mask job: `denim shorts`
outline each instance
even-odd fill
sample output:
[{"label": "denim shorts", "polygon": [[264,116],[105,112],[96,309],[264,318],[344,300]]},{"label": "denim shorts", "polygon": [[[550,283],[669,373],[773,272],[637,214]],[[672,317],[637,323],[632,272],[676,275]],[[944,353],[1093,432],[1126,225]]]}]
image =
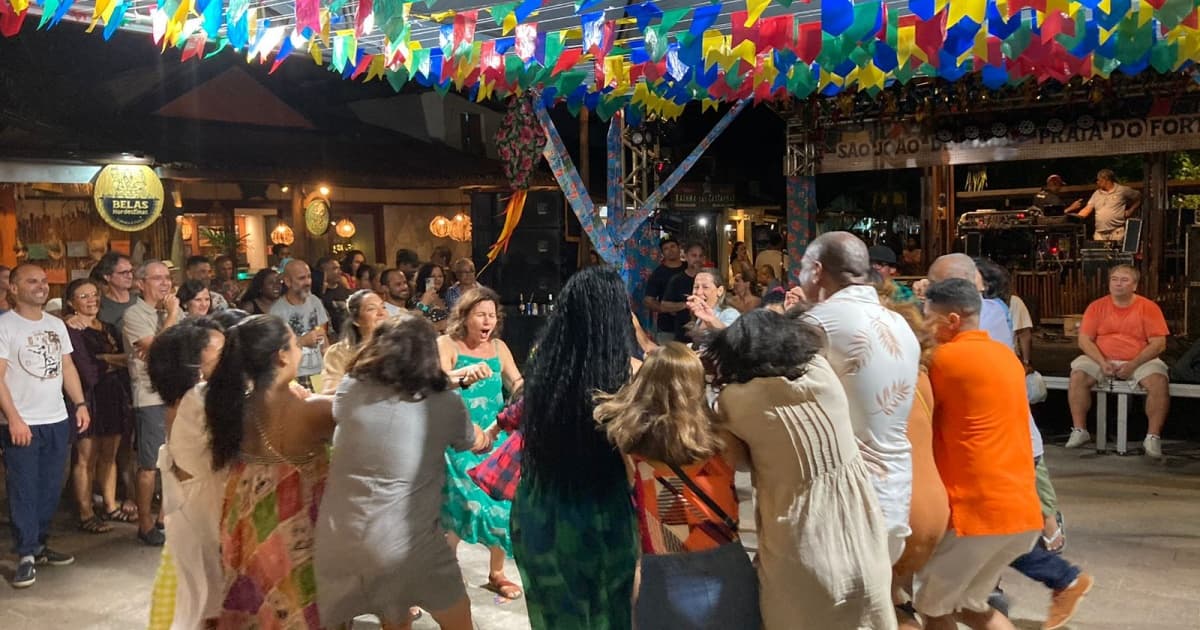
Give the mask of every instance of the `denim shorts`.
[{"label": "denim shorts", "polygon": [[757,574],[742,543],[730,543],[712,550],[658,555],[642,555],[641,560],[641,579],[634,612],[635,629],[642,630],[669,628],[704,630],[708,629],[761,628]]}]

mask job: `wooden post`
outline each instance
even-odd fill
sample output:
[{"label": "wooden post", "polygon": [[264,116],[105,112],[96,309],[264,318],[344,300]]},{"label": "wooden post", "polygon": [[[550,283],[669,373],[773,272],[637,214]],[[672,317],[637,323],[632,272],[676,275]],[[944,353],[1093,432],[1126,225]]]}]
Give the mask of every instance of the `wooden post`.
[{"label": "wooden post", "polygon": [[0,185],[0,263],[9,267],[15,267],[17,263],[16,244],[18,236],[17,225],[16,198],[15,198],[16,184]]},{"label": "wooden post", "polygon": [[290,223],[294,234],[294,241],[290,248],[292,257],[297,259],[308,260],[308,250],[309,234],[306,226],[303,206],[304,198],[298,185],[291,185],[291,219]]},{"label": "wooden post", "polygon": [[1168,188],[1168,165],[1169,153],[1155,153],[1146,155],[1142,205],[1136,217],[1143,219],[1141,250],[1144,254],[1139,266],[1144,279],[1139,288],[1141,293],[1154,299],[1159,293],[1160,275],[1159,271],[1165,260],[1164,234],[1165,230],[1165,213],[1170,204]]}]

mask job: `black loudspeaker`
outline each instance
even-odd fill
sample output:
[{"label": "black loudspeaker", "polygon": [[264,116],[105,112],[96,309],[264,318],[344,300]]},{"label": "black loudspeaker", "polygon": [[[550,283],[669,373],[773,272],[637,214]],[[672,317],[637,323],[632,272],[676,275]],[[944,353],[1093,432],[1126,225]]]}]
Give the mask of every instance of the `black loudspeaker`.
[{"label": "black loudspeaker", "polygon": [[975,258],[982,256],[982,248],[983,234],[979,232],[969,232],[964,235],[965,247],[965,255]]},{"label": "black loudspeaker", "polygon": [[513,233],[506,253],[502,253],[493,266],[499,265],[497,283],[491,287],[499,291],[503,304],[517,304],[523,296],[526,301],[532,299],[540,303],[547,301],[548,295],[558,293],[562,284],[561,270],[563,266],[561,250],[563,236],[560,229],[537,229],[524,226],[522,222]]},{"label": "black loudspeaker", "polygon": [[494,243],[502,225],[503,219],[499,214],[503,209],[499,206],[499,195],[495,193],[476,192],[471,194],[472,248],[472,258],[479,273],[477,280],[482,284],[489,287],[495,287],[497,270],[494,265],[483,268],[487,263],[487,253],[492,243]]},{"label": "black loudspeaker", "polygon": [[553,229],[561,229],[563,224],[564,206],[564,198],[562,193],[558,191],[531,191],[528,195],[519,226],[523,228]]},{"label": "black loudspeaker", "polygon": [[473,239],[472,254],[478,268],[483,269],[479,276],[479,282],[497,291],[503,304],[516,305],[523,296],[526,302],[532,299],[540,303],[546,302],[549,295],[559,293],[564,279],[575,267],[575,260],[565,260],[563,222],[564,200],[560,192],[530,192],[521,220],[511,238],[507,250],[485,269],[488,251],[501,232],[505,218],[502,214],[507,200],[497,193],[473,193],[471,202]]}]

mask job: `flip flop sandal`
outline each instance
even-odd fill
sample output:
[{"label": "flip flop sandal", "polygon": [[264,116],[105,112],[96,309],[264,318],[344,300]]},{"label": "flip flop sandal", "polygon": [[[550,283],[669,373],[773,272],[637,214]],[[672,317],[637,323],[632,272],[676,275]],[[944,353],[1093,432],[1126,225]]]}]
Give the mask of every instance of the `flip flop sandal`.
[{"label": "flip flop sandal", "polygon": [[524,593],[519,586],[509,580],[505,579],[496,580],[495,578],[489,577],[489,581],[484,588],[506,599],[513,600],[521,598]]},{"label": "flip flop sandal", "polygon": [[101,534],[111,532],[114,527],[104,522],[98,515],[94,515],[90,518],[81,520],[79,524],[79,529],[84,532],[92,534]]},{"label": "flip flop sandal", "polygon": [[1050,537],[1045,536],[1041,536],[1041,542],[1044,548],[1051,553],[1060,554],[1065,546],[1065,536],[1062,528],[1060,525]]},{"label": "flip flop sandal", "polygon": [[137,512],[131,513],[125,510],[121,507],[119,507],[107,513],[106,512],[103,518],[108,521],[127,523],[135,523],[137,520]]}]

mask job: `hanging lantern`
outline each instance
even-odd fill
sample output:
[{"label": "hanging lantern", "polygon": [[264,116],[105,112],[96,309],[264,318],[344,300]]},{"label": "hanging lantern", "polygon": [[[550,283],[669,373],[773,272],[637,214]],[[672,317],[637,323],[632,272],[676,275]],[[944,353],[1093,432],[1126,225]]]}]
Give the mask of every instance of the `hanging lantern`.
[{"label": "hanging lantern", "polygon": [[450,221],[450,236],[453,240],[461,242],[470,241],[472,228],[469,216],[459,212]]},{"label": "hanging lantern", "polygon": [[270,238],[273,244],[291,245],[294,241],[294,234],[292,229],[287,225],[283,223],[280,223],[271,231]]},{"label": "hanging lantern", "polygon": [[356,228],[352,221],[348,218],[344,218],[335,223],[335,233],[340,237],[348,239],[354,236],[356,232]]},{"label": "hanging lantern", "polygon": [[432,235],[438,238],[445,238],[449,236],[451,231],[451,221],[442,215],[437,215],[431,222],[429,228]]}]

